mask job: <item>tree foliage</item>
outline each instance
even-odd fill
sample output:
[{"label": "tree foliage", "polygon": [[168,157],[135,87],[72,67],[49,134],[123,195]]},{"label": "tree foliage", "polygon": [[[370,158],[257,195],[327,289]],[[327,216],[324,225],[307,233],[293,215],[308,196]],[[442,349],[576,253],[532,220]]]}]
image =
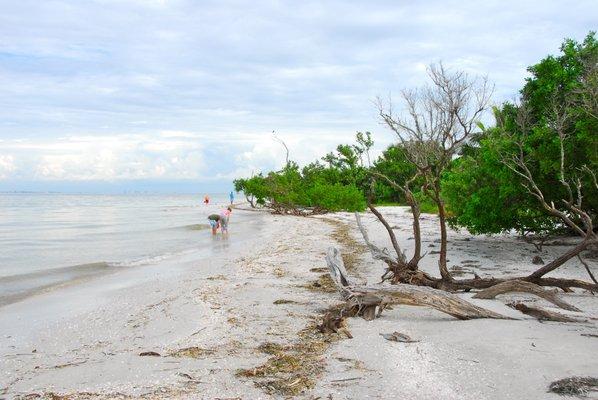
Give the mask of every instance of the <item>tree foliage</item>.
[{"label": "tree foliage", "polygon": [[[496,126],[485,130],[472,146],[467,147],[467,153],[453,162],[452,168],[443,177],[443,193],[453,217],[452,224],[466,227],[474,233],[497,233],[514,229],[524,233],[543,233],[564,227],[561,221],[549,213],[525,187],[523,178],[505,164],[505,158],[521,151],[527,167],[548,203],[561,204],[569,197],[567,185],[563,185],[563,176],[567,176],[571,184],[585,188],[582,200],[582,208],[588,211],[595,221],[598,210],[598,194],[593,185],[591,171],[598,171],[598,120],[595,112],[597,86],[596,65],[598,61],[598,44],[594,33],[590,33],[582,43],[567,39],[562,46],[560,55],[547,57],[528,69],[531,75],[522,89],[519,104],[507,103],[494,110]],[[561,143],[563,147],[563,157],[561,157]]]},{"label": "tree foliage", "polygon": [[235,189],[244,192],[246,196],[255,198],[257,204],[271,208],[276,212],[301,214],[340,211],[363,211],[366,205],[364,193],[366,178],[366,160],[369,160],[369,150],[373,143],[369,132],[363,133],[357,132],[357,143],[353,145],[339,145],[336,152],[332,152],[323,157],[324,163],[316,161],[302,168],[292,161],[288,162],[282,170],[270,172],[265,176],[261,174],[248,179],[238,179],[234,181]]}]

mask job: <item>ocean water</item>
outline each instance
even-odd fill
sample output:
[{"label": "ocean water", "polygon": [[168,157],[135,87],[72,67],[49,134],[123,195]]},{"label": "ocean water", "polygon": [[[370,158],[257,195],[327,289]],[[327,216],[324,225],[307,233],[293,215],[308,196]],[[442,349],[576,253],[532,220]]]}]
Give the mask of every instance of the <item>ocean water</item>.
[{"label": "ocean water", "polygon": [[[218,212],[228,205],[228,195],[211,195],[210,205],[203,204],[203,195],[83,195],[61,194],[0,194],[0,305],[11,303],[37,291],[74,280],[124,268],[139,267],[189,252],[209,249],[213,242],[206,217],[211,213]],[[252,215],[233,212],[230,229],[232,239],[252,223]]]}]

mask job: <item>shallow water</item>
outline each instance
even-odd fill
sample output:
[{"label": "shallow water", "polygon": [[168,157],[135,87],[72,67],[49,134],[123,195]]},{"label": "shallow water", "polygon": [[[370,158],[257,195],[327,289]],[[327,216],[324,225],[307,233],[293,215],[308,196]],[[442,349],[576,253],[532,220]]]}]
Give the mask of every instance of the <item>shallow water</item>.
[{"label": "shallow water", "polygon": [[[211,236],[206,217],[211,213],[218,212],[225,207],[228,201],[228,195],[214,195],[210,205],[202,204],[202,195],[92,195],[48,194],[0,194],[0,305],[15,301],[32,291],[80,278],[113,271],[119,268],[142,266],[189,252],[209,249],[217,244]],[[231,220],[231,238],[238,236],[251,225],[251,216],[233,213]]]}]

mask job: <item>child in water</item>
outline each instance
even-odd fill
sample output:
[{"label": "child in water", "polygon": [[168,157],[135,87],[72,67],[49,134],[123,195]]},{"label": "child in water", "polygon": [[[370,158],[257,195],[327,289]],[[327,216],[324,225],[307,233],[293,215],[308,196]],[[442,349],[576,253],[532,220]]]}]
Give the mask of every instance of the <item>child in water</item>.
[{"label": "child in water", "polygon": [[212,231],[212,235],[216,235],[218,229],[220,225],[220,215],[216,214],[212,214],[208,216],[208,220]]}]

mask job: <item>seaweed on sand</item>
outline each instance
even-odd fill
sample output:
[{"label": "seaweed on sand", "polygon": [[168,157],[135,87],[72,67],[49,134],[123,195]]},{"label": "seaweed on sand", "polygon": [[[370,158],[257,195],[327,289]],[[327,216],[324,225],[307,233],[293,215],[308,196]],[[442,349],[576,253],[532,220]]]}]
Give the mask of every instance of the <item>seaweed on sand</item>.
[{"label": "seaweed on sand", "polygon": [[584,396],[593,391],[598,391],[598,378],[588,377],[570,377],[552,382],[549,387],[549,391],[560,395],[577,396]]},{"label": "seaweed on sand", "polygon": [[202,358],[206,356],[214,353],[214,349],[206,349],[194,346],[195,347],[189,347],[176,350],[169,353],[170,356],[175,357]]},{"label": "seaweed on sand", "polygon": [[331,237],[342,246],[342,256],[345,267],[348,271],[353,271],[356,267],[359,261],[361,255],[367,251],[367,247],[355,239],[351,232],[351,228],[349,224],[336,220],[328,218],[324,218],[322,219],[334,227]]},{"label": "seaweed on sand", "polygon": [[298,285],[311,291],[315,291],[328,293],[332,293],[338,291],[334,283],[328,274],[323,274],[318,277],[318,279],[305,284]]},{"label": "seaweed on sand", "polygon": [[256,367],[238,370],[236,375],[240,377],[251,378],[256,385],[268,393],[289,396],[297,395],[315,386],[316,380],[324,370],[324,363],[321,357],[332,343],[344,337],[338,334],[325,335],[319,332],[314,321],[298,333],[298,340],[292,344],[284,345],[268,342],[262,344],[257,348],[262,352],[272,355],[264,363]]}]

